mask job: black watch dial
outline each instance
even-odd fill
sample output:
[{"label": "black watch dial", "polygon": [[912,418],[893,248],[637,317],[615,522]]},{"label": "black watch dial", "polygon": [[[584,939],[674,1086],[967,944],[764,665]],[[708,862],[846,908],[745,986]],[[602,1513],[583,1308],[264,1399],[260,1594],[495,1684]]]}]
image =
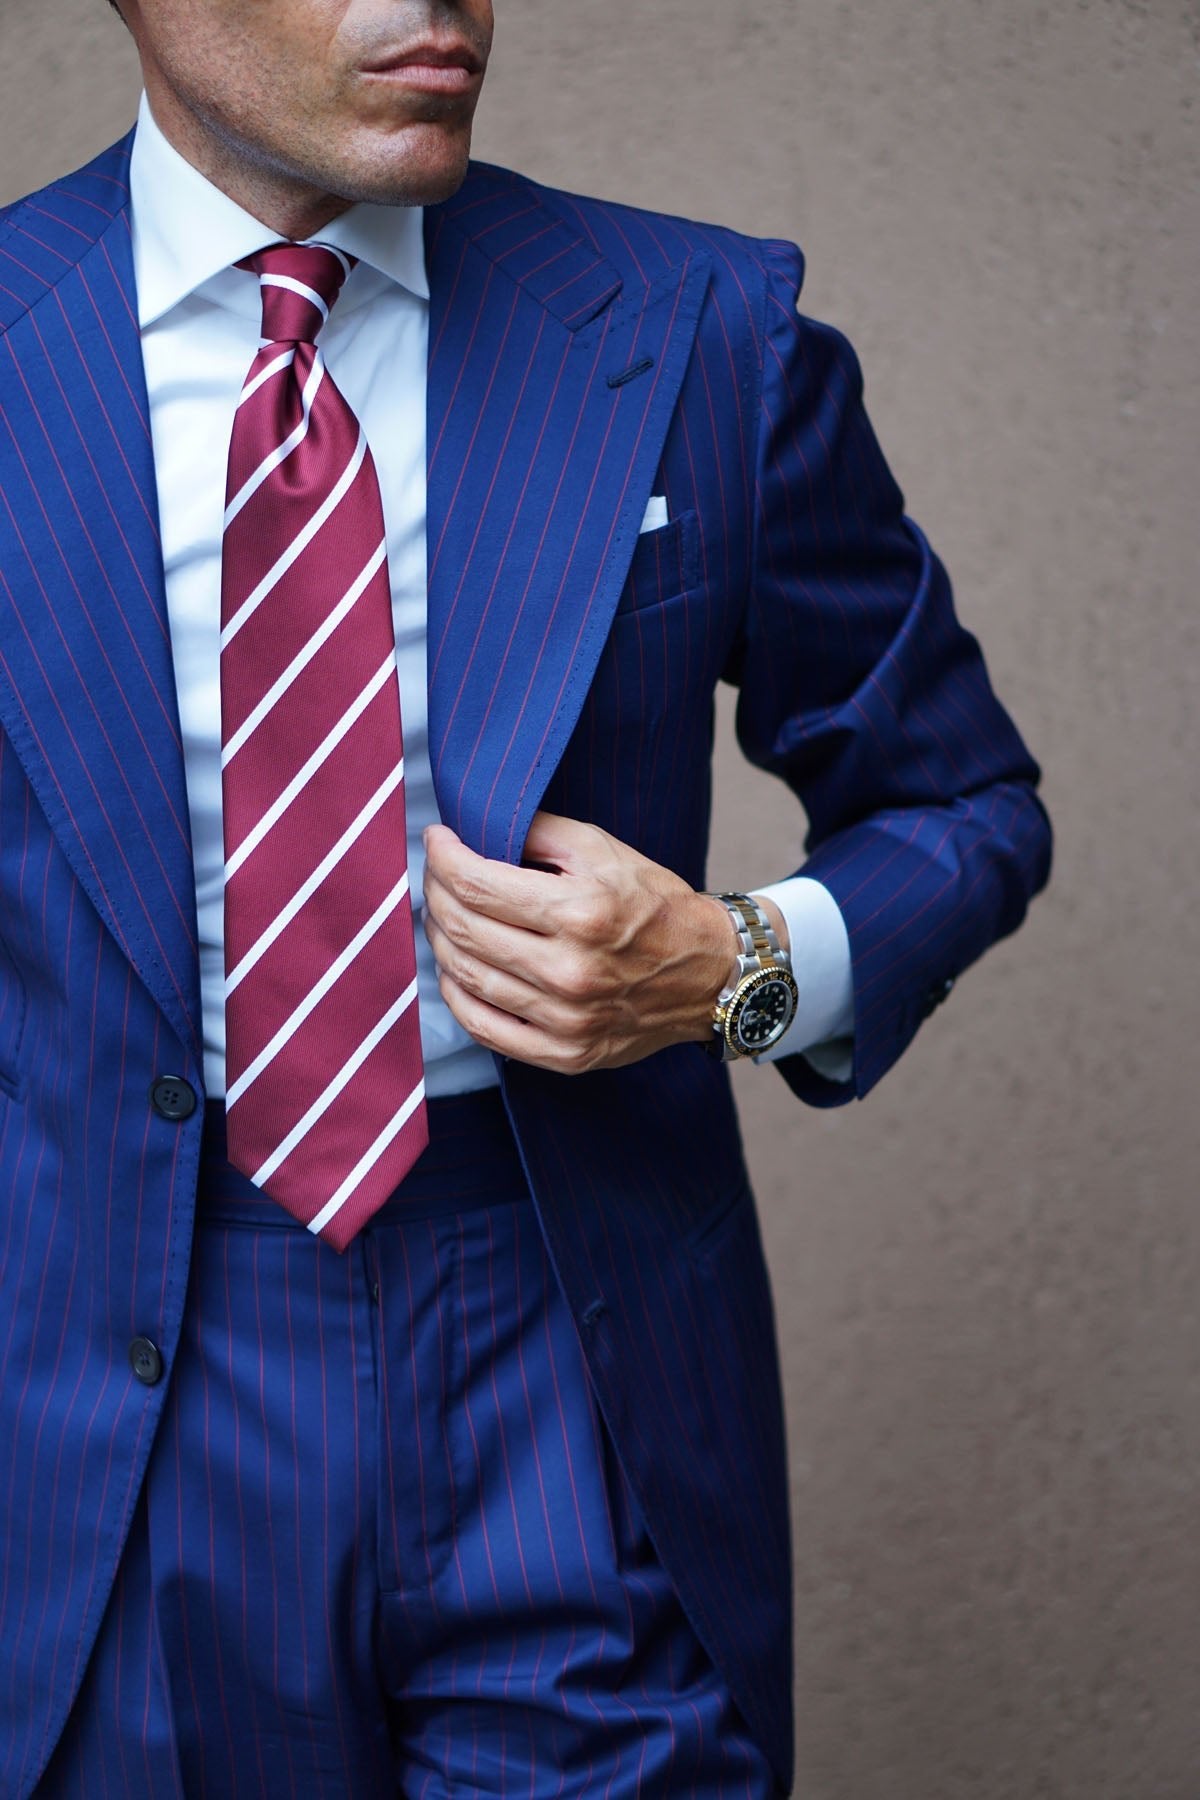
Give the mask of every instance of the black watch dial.
[{"label": "black watch dial", "polygon": [[794,1009],[794,995],[791,986],[781,979],[772,979],[757,986],[748,994],[738,1012],[735,1028],[737,1041],[748,1053],[753,1054],[767,1048],[776,1041],[790,1022]]}]

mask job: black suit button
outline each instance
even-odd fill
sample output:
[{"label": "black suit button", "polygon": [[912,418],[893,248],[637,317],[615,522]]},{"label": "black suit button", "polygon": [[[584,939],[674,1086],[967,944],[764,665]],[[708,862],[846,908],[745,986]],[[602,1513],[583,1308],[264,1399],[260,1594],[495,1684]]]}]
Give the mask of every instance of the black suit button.
[{"label": "black suit button", "polygon": [[926,994],[922,1009],[922,1019],[928,1019],[939,1005],[943,1003],[955,986],[954,978],[947,978],[930,989]]},{"label": "black suit button", "polygon": [[129,1361],[136,1378],[146,1386],[154,1386],[160,1379],[163,1372],[163,1361],[160,1351],[152,1341],[145,1337],[136,1337],[129,1345]]},{"label": "black suit button", "polygon": [[163,1118],[172,1122],[181,1122],[187,1119],[195,1112],[197,1103],[195,1094],[189,1083],[180,1076],[159,1076],[151,1086],[151,1100],[155,1111]]}]

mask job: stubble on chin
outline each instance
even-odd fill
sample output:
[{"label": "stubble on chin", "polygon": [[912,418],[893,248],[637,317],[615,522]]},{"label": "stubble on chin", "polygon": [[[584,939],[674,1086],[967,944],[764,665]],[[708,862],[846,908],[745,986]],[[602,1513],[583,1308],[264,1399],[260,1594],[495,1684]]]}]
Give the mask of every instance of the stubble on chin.
[{"label": "stubble on chin", "polygon": [[362,202],[395,206],[431,205],[450,197],[465,179],[470,153],[472,119],[433,100],[422,108],[401,110],[377,104],[335,109],[306,117],[291,117],[275,143],[230,135],[229,151],[257,174],[260,184],[285,185],[342,201],[343,207]]}]

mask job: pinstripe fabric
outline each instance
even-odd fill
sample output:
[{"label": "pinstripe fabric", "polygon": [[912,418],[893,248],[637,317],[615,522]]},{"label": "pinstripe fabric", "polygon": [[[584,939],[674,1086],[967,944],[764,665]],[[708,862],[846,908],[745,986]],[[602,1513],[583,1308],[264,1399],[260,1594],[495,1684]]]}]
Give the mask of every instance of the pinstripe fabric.
[{"label": "pinstripe fabric", "polygon": [[[868,1093],[954,978],[1019,919],[1048,871],[1049,838],[1029,755],[991,692],[976,645],[955,621],[946,574],[910,522],[863,414],[856,360],[843,339],[793,312],[802,264],[793,248],[543,190],[506,173],[477,167],[455,199],[426,215],[431,311],[429,390],[430,747],[441,813],[474,847],[515,859],[538,803],[595,820],[696,883],[703,879],[714,683],[739,682],[739,731],[747,754],[794,789],[810,819],[808,871],[828,883],[848,919],[857,1004],[854,1081],[835,1089],[796,1057],[778,1065],[792,1088],[819,1105]],[[200,1124],[161,1121],[145,1098],[157,1070],[200,1081],[186,827],[122,189],[127,151],[123,148],[0,217],[0,939],[0,1346],[6,1357],[0,1405],[12,1528],[0,1592],[0,1789],[25,1796],[57,1737],[107,1596],[166,1389],[134,1383],[123,1356],[134,1331],[153,1335],[170,1367],[180,1327]],[[549,1257],[581,1336],[594,1389],[636,1506],[686,1608],[782,1779],[791,1767],[786,1486],[770,1299],[724,1071],[688,1046],[627,1070],[570,1081],[510,1065],[503,1082]],[[649,493],[666,494],[671,523],[638,539]],[[777,873],[800,860],[782,824]]]},{"label": "pinstripe fabric", "polygon": [[649,1544],[595,1412],[573,1323],[554,1282],[498,1095],[435,1102],[432,1152],[342,1261],[316,1252],[299,1229],[223,1161],[206,1161],[185,1339],[118,1585],[77,1707],[38,1793],[48,1800],[91,1800],[107,1791],[126,1800],[285,1795],[363,1800],[393,1794],[758,1796],[778,1792],[772,1773],[691,1630]]}]

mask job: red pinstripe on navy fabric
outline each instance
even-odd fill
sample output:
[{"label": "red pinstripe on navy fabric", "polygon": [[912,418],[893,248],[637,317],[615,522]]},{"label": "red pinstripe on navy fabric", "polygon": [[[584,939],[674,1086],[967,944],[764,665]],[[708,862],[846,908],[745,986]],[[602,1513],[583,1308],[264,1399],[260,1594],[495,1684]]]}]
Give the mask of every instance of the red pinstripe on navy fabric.
[{"label": "red pinstripe on navy fabric", "polygon": [[[487,505],[491,502],[504,462],[518,414],[520,400],[524,400],[527,384],[537,366],[536,353],[540,346],[540,334],[533,346],[519,396],[518,408],[511,409],[499,444],[492,479],[488,487],[485,506],[475,520],[469,556],[474,550],[486,516]],[[440,554],[461,487],[461,474],[452,492],[441,535],[432,547],[429,574],[430,581],[436,580]],[[471,449],[483,428],[488,395],[486,391],[478,408],[477,422],[472,434]],[[557,392],[562,369],[562,363],[552,381],[546,415],[547,420]],[[462,696],[461,684],[447,717],[445,731],[452,731],[455,713]],[[446,620],[447,627],[451,624],[463,592],[461,586],[454,595]],[[439,646],[430,667],[430,680],[436,679],[444,646]],[[431,474],[436,468],[442,433],[440,434],[428,460]],[[517,506],[523,501],[532,470],[531,463]],[[511,313],[501,340],[501,351],[511,326]],[[487,599],[490,606],[499,576],[498,571]],[[479,632],[486,614],[486,606],[479,621],[474,642],[478,643]],[[464,458],[462,468],[464,474],[468,463]],[[516,298],[514,294],[513,313],[516,309]]]},{"label": "red pinstripe on navy fabric", "polygon": [[[517,505],[496,503],[502,518],[485,518],[486,544],[456,545],[453,568],[441,567],[442,528],[452,495],[441,491],[437,446],[453,415],[439,405],[432,418],[434,452],[430,469],[432,543],[439,547],[431,573],[431,709],[444,745],[462,736],[441,723],[458,717],[473,665],[503,670],[507,703],[493,711],[494,682],[471,698],[484,723],[473,745],[460,741],[461,762],[452,771],[440,760],[434,766],[447,816],[464,822],[463,804],[470,806],[470,830],[487,838],[494,828],[498,853],[512,855],[521,827],[523,779],[558,715],[565,719],[564,677],[581,629],[596,641],[579,660],[574,679],[582,680],[598,641],[598,571],[614,599],[617,587],[608,553],[618,524],[613,498],[624,494],[631,467],[643,459],[642,432],[653,410],[660,430],[665,417],[658,372],[615,412],[611,392],[602,409],[593,403],[601,356],[633,355],[628,343],[611,340],[607,328],[592,327],[587,341],[546,340],[555,372],[551,388],[497,392],[491,433],[485,416],[480,440],[507,432],[521,480]],[[604,505],[590,508],[589,537],[582,535],[589,508],[569,504],[562,471],[572,443],[588,446],[584,484]],[[449,409],[455,406],[456,382],[472,345],[456,336],[448,351],[434,310],[434,362],[446,360]],[[488,512],[488,480],[495,464],[466,459],[472,492],[465,508],[472,519]],[[458,626],[457,598],[469,581],[475,597],[470,628]],[[485,757],[495,772],[491,790],[473,781],[473,759]],[[670,340],[675,316],[667,295],[654,332]],[[484,597],[500,592],[517,596],[499,615]],[[475,411],[462,421],[469,434],[480,428]],[[635,313],[628,336],[636,340],[644,327]],[[551,675],[544,651],[554,642],[554,671]],[[454,464],[454,489],[460,493],[462,463]],[[480,358],[480,387],[493,362]],[[439,684],[442,662],[456,670]],[[525,327],[541,333],[542,316]],[[526,668],[540,676],[536,685],[526,679]],[[626,512],[620,529],[632,529]],[[594,252],[586,265],[596,273]]]},{"label": "red pinstripe on navy fabric", "polygon": [[[861,411],[857,362],[839,337],[793,314],[801,261],[791,248],[538,190],[503,172],[476,170],[458,198],[427,216],[432,303],[430,390],[431,743],[444,816],[490,854],[519,854],[522,825],[539,799],[594,818],[697,883],[704,877],[712,687],[723,675],[742,683],[739,727],[746,752],[797,790],[812,824],[810,871],[828,882],[847,918],[858,982],[855,1093],[867,1093],[915,1031],[930,995],[1017,921],[1046,872],[1048,842],[1029,760],[953,615],[946,576],[911,524]],[[122,1357],[130,1334],[150,1330],[171,1362],[183,1298],[198,1120],[181,1129],[152,1117],[145,1091],[158,1069],[196,1076],[194,938],[184,926],[191,877],[177,827],[184,815],[124,206],[124,151],[0,219],[0,485],[26,546],[0,505],[0,723],[0,1095],[0,1239],[0,1312],[23,1307],[16,1380],[0,1384],[0,1434],[14,1453],[13,1553],[0,1582],[0,1783],[24,1795],[57,1732],[107,1597],[163,1391],[134,1384]],[[785,1776],[788,1759],[786,1508],[770,1299],[750,1210],[727,1204],[744,1181],[723,1074],[681,1051],[637,1070],[569,1086],[514,1068],[506,1080],[554,1268],[570,1301],[632,1490],[700,1630]],[[438,1604],[494,1602],[483,1556],[456,1542],[439,1577]],[[468,1421],[438,1421],[425,1440],[426,1504],[461,1466]],[[311,1496],[289,1486],[266,1555],[286,1577]],[[638,546],[637,524],[650,491],[668,496],[669,535]],[[820,1105],[844,1098],[795,1058],[781,1073]],[[264,1626],[283,1679],[294,1646],[271,1616]],[[414,1595],[397,1596],[396,1643],[421,1622]],[[83,680],[62,642],[105,644]],[[481,1683],[488,1658],[461,1654],[453,1684]],[[636,344],[649,347],[651,369],[613,389]],[[130,1674],[142,1713],[160,1675]],[[309,1651],[325,1642],[321,1610],[305,1616]],[[38,590],[38,570],[67,568],[51,595]],[[467,1736],[482,1760],[489,1741],[481,1718]],[[210,1398],[229,1390],[227,1352]],[[543,1530],[536,1472],[529,1516]],[[470,1417],[485,1434],[495,1399]],[[579,468],[559,481],[572,438]],[[513,1428],[528,1415],[518,1381]]]},{"label": "red pinstripe on navy fabric", "polygon": [[[195,934],[186,827],[157,535],[153,522],[153,477],[139,357],[130,375],[115,348],[106,316],[128,311],[114,268],[129,287],[128,234],[119,220],[113,261],[102,239],[76,267],[59,270],[45,306],[12,322],[3,344],[13,380],[5,383],[0,488],[18,555],[6,558],[5,596],[18,629],[2,653],[20,724],[38,746],[49,787],[42,795],[67,812],[94,880],[93,897],[111,909],[113,927],[155,985],[170,984],[175,1025],[181,1029],[194,1012]],[[85,673],[74,661],[72,645],[80,634],[104,649]],[[97,430],[112,444],[117,462],[100,474],[93,447]],[[135,876],[131,858],[139,850],[158,863],[158,883]],[[57,581],[52,602],[41,571],[61,568],[76,605]],[[58,729],[47,739],[42,695],[57,712]],[[175,826],[175,842],[163,841],[159,816],[164,810]],[[76,720],[89,739],[86,754],[75,735]],[[95,815],[105,822],[99,837],[90,829]]]},{"label": "red pinstripe on navy fabric", "polygon": [[[117,368],[82,283],[73,292],[75,249],[37,257],[10,213],[0,240],[5,324],[3,389],[4,605],[11,605],[0,661],[21,710],[4,712],[9,737],[0,778],[0,935],[15,955],[29,1023],[18,1048],[21,1107],[6,1115],[0,1134],[5,1229],[0,1271],[6,1317],[20,1321],[24,1349],[4,1354],[4,1433],[15,1454],[5,1523],[10,1555],[0,1585],[0,1641],[13,1649],[0,1678],[0,1710],[15,1726],[0,1733],[0,1786],[16,1793],[31,1778],[67,1705],[107,1596],[156,1407],[129,1371],[124,1352],[132,1331],[163,1318],[165,1292],[183,1287],[165,1252],[173,1219],[169,1196],[187,1177],[177,1132],[150,1130],[145,1087],[162,1048],[162,1020],[123,954],[146,928],[104,930],[48,824],[43,805],[72,832],[79,870],[94,898],[108,883],[88,818],[51,773],[38,805],[13,750],[45,772],[63,769],[59,732],[82,778],[94,757],[90,731],[124,715],[147,786],[134,785],[148,838],[172,832],[186,866],[182,787],[165,789],[156,770],[172,756],[138,741],[150,709],[178,749],[161,702],[163,665],[140,689],[127,664],[147,636],[129,597],[151,591],[124,520],[139,516],[152,543],[142,484],[126,479],[125,444],[148,439],[144,419],[115,413],[131,399],[128,379]],[[106,210],[87,194],[45,212],[45,232],[60,224],[69,243],[93,239]],[[124,745],[109,750],[112,790],[130,799]],[[52,640],[58,647],[43,711],[34,676]],[[153,914],[187,888],[165,880],[146,900]],[[79,606],[78,625],[67,625],[59,608],[59,592]],[[54,603],[37,582],[56,569]],[[106,441],[114,451],[101,478],[97,454]],[[95,594],[104,594],[105,626],[97,628]],[[166,653],[165,629],[157,617],[150,626]],[[101,258],[97,279],[111,280],[111,266]],[[36,318],[23,309],[46,295]]]},{"label": "red pinstripe on navy fabric", "polygon": [[[19,520],[13,511],[6,494],[3,500],[16,541],[27,558],[48,618],[54,618],[47,586],[33,558],[29,553]],[[78,687],[87,688],[88,677],[67,634],[59,628],[57,634],[62,650]],[[186,851],[190,846],[190,840],[185,826],[175,809],[175,797],[168,792],[165,782],[159,774],[158,785],[165,800],[181,847]],[[59,549],[64,572],[74,591],[83,615],[88,616],[85,598],[66,556],[61,554],[61,548],[55,536],[55,548]],[[102,658],[111,675],[115,673],[111,659],[100,636],[93,627],[94,652]],[[106,746],[113,755],[113,762],[119,766],[119,760],[115,755],[112,737],[102,717],[96,713],[96,724]],[[173,900],[183,928],[190,931],[191,921],[179,896],[175,893]],[[59,706],[59,717],[78,754],[78,745],[65,708]],[[132,708],[127,708],[129,721],[143,747],[146,748],[146,739]],[[127,777],[123,777],[123,786],[136,805],[134,790]],[[47,433],[46,444],[62,477],[62,471]],[[93,789],[100,807],[107,819],[107,811],[98,789],[93,783]],[[41,669],[41,660],[34,645],[32,635],[28,639],[31,652]],[[24,468],[25,460],[18,442],[14,437],[14,448]],[[156,851],[156,860],[165,879],[166,868],[161,855]],[[64,478],[64,491],[68,487]]]},{"label": "red pinstripe on navy fabric", "polygon": [[[583,417],[577,415],[570,423],[559,470],[555,491],[544,513],[529,573],[521,593],[505,600],[505,609],[509,618],[509,629],[503,647],[499,668],[501,678],[509,665],[517,635],[538,568],[538,561],[552,527],[555,506],[560,502],[567,468],[577,445]],[[541,643],[535,646],[534,667],[538,666],[562,599],[565,584],[560,584],[551,601]],[[561,390],[557,379],[544,408],[536,448],[540,452],[550,431],[551,409]],[[504,767],[503,762],[496,767],[482,809],[483,829],[487,827],[488,817],[495,799],[496,786]],[[474,753],[468,759],[460,777],[461,787],[468,787],[484,739],[482,730],[477,737]],[[527,684],[517,717],[512,726],[512,742],[516,739],[531,699],[531,691]],[[460,705],[469,669],[462,672],[450,716],[451,720]],[[500,688],[498,682],[486,703],[483,723],[485,728],[491,717]],[[487,618],[487,606],[480,609],[475,640],[477,644]],[[593,492],[598,458],[589,457],[589,476]],[[593,380],[599,368],[599,348],[598,344],[590,375]],[[489,604],[499,589],[499,575],[491,584]],[[464,567],[464,580],[470,580],[472,571],[469,559]],[[575,529],[577,534],[580,525],[577,518]],[[523,487],[522,500],[528,489]]]},{"label": "red pinstripe on navy fabric", "polygon": [[[295,1793],[384,1792],[393,1753],[404,1781],[422,1768],[445,1784],[500,1794],[774,1794],[775,1782],[683,1619],[597,1422],[573,1324],[559,1294],[501,1118],[489,1101],[476,1130],[494,1176],[491,1198],[482,1206],[473,1174],[458,1212],[450,1157],[368,1228],[357,1254],[338,1266],[232,1173],[217,1176],[206,1199],[186,1348],[114,1605],[78,1709],[49,1774],[59,1800],[90,1793],[90,1770],[121,1767],[127,1797],[262,1793],[265,1744]],[[436,1465],[446,1418],[466,1420],[469,1435],[439,1476],[439,1500],[457,1522],[452,1549],[436,1559],[395,1503],[393,1480],[417,1458]],[[295,1555],[271,1553],[265,1582],[244,1553],[283,1527]],[[362,1558],[358,1545],[383,1542],[389,1526],[404,1531],[399,1563]],[[331,1396],[318,1418],[298,1408],[296,1397],[324,1378]],[[386,1405],[384,1385],[415,1347],[417,1379],[401,1381]],[[296,1509],[271,1507],[272,1455]],[[289,1361],[261,1384],[273,1344],[290,1343]],[[211,1470],[236,1470],[236,1504]],[[306,1479],[316,1444],[325,1450],[321,1480]],[[386,1473],[360,1506],[373,1466]],[[449,1369],[443,1360],[446,1341],[462,1344]],[[131,1778],[140,1752],[146,1785]]]},{"label": "red pinstripe on navy fabric", "polygon": [[[549,718],[537,740],[533,758],[528,764],[528,774],[517,795],[517,813],[509,832],[506,851],[510,857],[521,848],[518,838],[520,812],[530,788],[540,775],[544,786],[546,772],[541,765],[553,718]],[[642,418],[630,441],[629,426],[618,438],[623,454],[636,457],[642,434],[657,396],[662,365],[653,374],[645,394]],[[585,504],[589,506],[597,492],[615,414],[610,417],[602,442],[592,448]],[[565,577],[555,596],[547,618],[544,637],[537,659],[540,664],[567,587]],[[569,660],[573,665],[579,653],[587,615],[581,615],[570,645]],[[564,673],[553,696],[552,713],[557,714],[570,677]],[[485,802],[484,816],[485,825],[496,798],[499,776],[498,771]],[[601,557],[606,564],[611,551],[615,522],[602,543]],[[571,543],[572,558],[580,541],[585,513],[581,513]],[[521,730],[529,697],[529,689],[515,722],[514,732]],[[640,331],[636,331],[630,347],[631,358],[636,359],[641,343]],[[677,295],[670,323],[674,323],[679,303]],[[573,432],[568,454],[576,442]],[[561,485],[555,496],[556,502],[561,494]],[[472,766],[467,764],[467,779]]]}]

